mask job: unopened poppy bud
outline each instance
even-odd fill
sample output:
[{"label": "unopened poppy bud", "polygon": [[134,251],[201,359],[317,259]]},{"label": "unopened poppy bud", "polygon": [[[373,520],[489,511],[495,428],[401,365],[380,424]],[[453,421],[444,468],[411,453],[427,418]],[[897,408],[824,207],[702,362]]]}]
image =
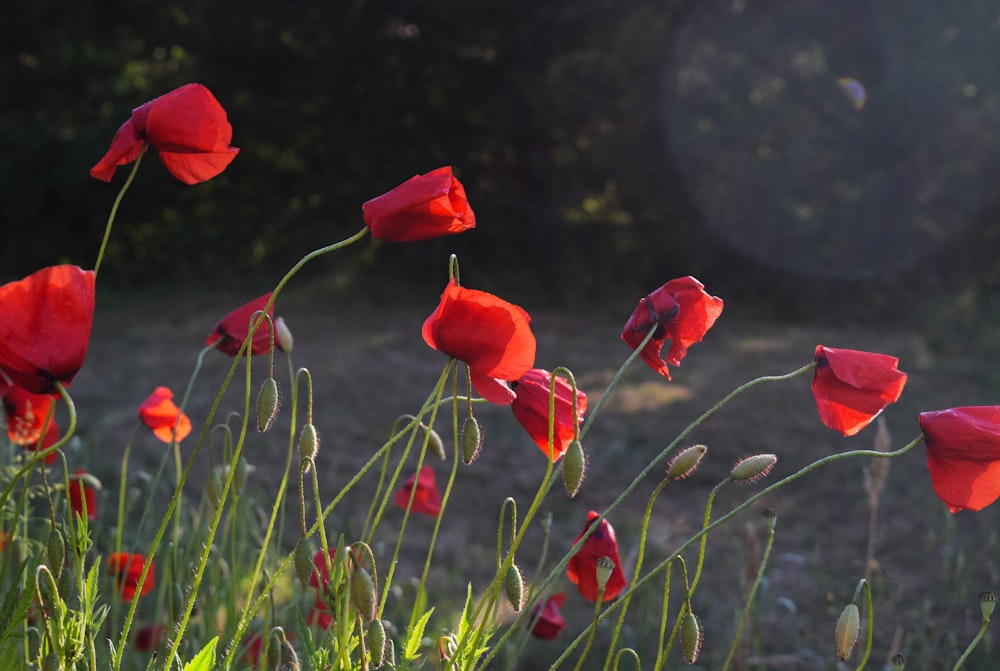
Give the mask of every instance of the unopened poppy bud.
[{"label": "unopened poppy bud", "polygon": [[60,656],[54,652],[48,654],[44,659],[41,667],[41,671],[62,671],[63,668]]},{"label": "unopened poppy bud", "polygon": [[370,574],[362,567],[357,567],[351,577],[351,599],[354,606],[365,621],[370,622],[375,618],[377,602],[374,582]]},{"label": "unopened poppy bud", "polygon": [[366,641],[370,656],[373,668],[380,668],[385,661],[386,653],[386,631],[381,619],[376,619],[371,622],[366,633]]},{"label": "unopened poppy bud", "polygon": [[891,658],[890,662],[892,665],[892,671],[903,671],[906,664],[907,660],[905,656],[901,654],[896,654]]},{"label": "unopened poppy bud", "polygon": [[466,465],[470,465],[479,455],[483,441],[482,429],[477,419],[472,416],[468,416],[465,421],[462,433],[462,445],[463,461]]},{"label": "unopened poppy bud", "polygon": [[314,570],[313,555],[313,551],[308,538],[302,537],[295,546],[293,562],[296,574],[303,585],[308,586]]},{"label": "unopened poppy bud", "polygon": [[998,599],[997,594],[991,591],[981,592],[979,596],[983,622],[989,622],[996,605]]},{"label": "unopened poppy bud", "polygon": [[835,632],[836,644],[838,657],[841,661],[845,661],[851,654],[856,643],[860,628],[860,621],[859,610],[856,604],[851,603],[846,606],[837,621]]},{"label": "unopened poppy bud", "polygon": [[695,470],[707,451],[707,446],[703,445],[696,445],[687,448],[679,452],[669,464],[666,474],[668,480],[681,479],[686,477]]},{"label": "unopened poppy bud", "polygon": [[391,638],[387,638],[386,644],[385,662],[390,668],[394,668],[396,665],[395,651],[394,640]]},{"label": "unopened poppy bud", "polygon": [[241,494],[249,473],[250,467],[245,457],[241,456],[236,463],[233,484],[234,492],[237,496]]},{"label": "unopened poppy bud", "polygon": [[278,316],[273,322],[275,335],[276,344],[279,349],[286,354],[290,354],[293,348],[294,340],[292,334],[283,317]]},{"label": "unopened poppy bud", "polygon": [[599,591],[603,591],[614,570],[615,566],[614,560],[606,556],[602,556],[596,560],[596,564],[595,569],[597,586]]},{"label": "unopened poppy bud", "polygon": [[67,602],[71,600],[75,595],[76,581],[71,566],[65,566],[59,576],[57,583],[57,587],[60,597]]},{"label": "unopened poppy bud", "polygon": [[777,460],[777,456],[773,454],[758,454],[746,457],[737,462],[733,467],[730,474],[732,481],[753,483],[767,476],[773,468]]},{"label": "unopened poppy bud", "polygon": [[563,472],[564,483],[569,496],[572,498],[577,494],[585,476],[586,468],[586,456],[579,440],[574,439],[569,444],[564,455]]},{"label": "unopened poppy bud", "polygon": [[294,647],[288,639],[282,636],[278,650],[278,660],[277,669],[280,671],[300,671],[301,667],[297,654]]},{"label": "unopened poppy bud", "polygon": [[687,611],[682,619],[681,630],[681,640],[682,652],[684,659],[687,664],[694,664],[699,656],[703,641],[703,630],[697,617],[692,612]]},{"label": "unopened poppy bud", "polygon": [[206,492],[209,498],[215,507],[220,506],[222,492],[224,488],[224,483],[220,472],[218,468],[213,468],[209,470],[206,486]]},{"label": "unopened poppy bud", "polygon": [[277,382],[271,377],[266,377],[261,386],[257,398],[257,431],[264,432],[270,429],[277,415],[279,404],[279,398]]},{"label": "unopened poppy bud", "polygon": [[447,457],[442,439],[436,431],[421,424],[421,426],[428,435],[428,451],[440,460],[445,460]]},{"label": "unopened poppy bud", "polygon": [[511,605],[515,611],[519,611],[523,606],[524,593],[523,578],[519,569],[516,565],[512,564],[509,568],[504,578],[504,588],[506,596]]},{"label": "unopened poppy bud", "polygon": [[47,546],[47,552],[49,567],[53,575],[58,578],[62,571],[65,561],[65,540],[60,529],[56,528],[52,528],[48,537]]},{"label": "unopened poppy bud", "polygon": [[319,440],[315,424],[309,423],[303,426],[301,433],[298,447],[300,460],[305,461],[313,461],[318,453]]}]

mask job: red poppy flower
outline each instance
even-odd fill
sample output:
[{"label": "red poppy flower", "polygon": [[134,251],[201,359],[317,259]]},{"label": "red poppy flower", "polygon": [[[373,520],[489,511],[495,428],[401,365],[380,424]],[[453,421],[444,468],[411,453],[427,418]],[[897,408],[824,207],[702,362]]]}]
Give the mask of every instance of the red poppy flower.
[{"label": "red poppy flower", "polygon": [[150,564],[148,572],[140,590],[139,582],[146,563],[145,555],[122,552],[115,552],[110,555],[107,561],[107,571],[115,577],[116,586],[115,590],[116,594],[129,601],[147,594],[155,587],[155,566]]},{"label": "red poppy flower", "polygon": [[887,355],[861,351],[829,348],[819,345],[815,351],[816,367],[812,384],[812,390],[820,417],[826,426],[847,436],[854,435],[866,426],[889,404],[899,399],[908,376],[897,369],[898,359]]},{"label": "red poppy flower", "polygon": [[405,509],[409,503],[412,490],[417,489],[413,499],[412,512],[421,513],[435,517],[440,513],[441,503],[441,496],[437,487],[433,469],[425,464],[419,474],[419,478],[415,475],[410,477],[402,488],[395,493],[395,502],[399,507]]},{"label": "red poppy flower", "polygon": [[167,631],[165,625],[155,625],[149,624],[142,627],[136,632],[135,639],[136,648],[141,651],[150,651],[158,649],[166,639]]},{"label": "red poppy flower", "polygon": [[34,394],[16,386],[12,386],[3,396],[3,403],[7,420],[7,429],[10,440],[15,444],[23,446],[37,444],[42,436],[43,428],[55,402],[54,398],[47,394]]},{"label": "red poppy flower", "polygon": [[[213,345],[222,352],[231,356],[237,356],[244,341],[248,336],[254,313],[263,311],[272,294],[269,292],[232,311],[223,317],[216,325],[213,331],[206,339],[206,345]],[[255,332],[251,343],[250,354],[254,355],[267,354],[270,349],[269,325],[265,320]],[[274,319],[274,305],[267,312]]]},{"label": "red poppy flower", "polygon": [[93,320],[95,300],[95,273],[70,265],[61,265],[42,269],[25,278],[0,287],[0,366],[0,376],[32,393],[56,393],[54,382],[69,384],[82,366],[87,351]]},{"label": "red poppy flower", "polygon": [[84,469],[78,468],[69,479],[69,490],[68,494],[70,509],[81,517],[84,513],[84,504],[85,504],[87,518],[92,521],[96,520],[98,514],[96,494],[96,490],[87,482],[88,477],[93,478]]},{"label": "red poppy flower", "polygon": [[989,506],[1000,496],[1000,406],[972,406],[920,413],[919,423],[924,436],[928,457],[927,463],[934,491],[953,513],[965,509],[977,511]]},{"label": "red poppy flower", "polygon": [[547,597],[543,604],[535,604],[531,611],[529,618],[529,623],[533,622],[531,632],[534,636],[543,640],[553,640],[557,638],[565,627],[565,621],[560,611],[565,599],[565,593],[558,593]]},{"label": "red poppy flower", "polygon": [[[33,444],[22,446],[27,450],[36,452],[45,450],[53,446],[61,438],[61,432],[57,421],[53,418],[49,423],[41,440]],[[44,461],[44,465],[52,465],[58,458],[57,451],[52,451],[45,456]]]},{"label": "red poppy flower", "polygon": [[476,223],[474,214],[467,200],[464,187],[453,175],[451,166],[446,166],[422,175],[416,175],[388,192],[364,203],[362,207],[364,220],[374,238],[397,242],[422,240],[461,232],[474,228]]},{"label": "red poppy flower", "polygon": [[576,399],[577,414],[574,420],[573,407],[573,386],[560,376],[556,377],[555,394],[554,445],[550,451],[548,437],[549,431],[550,386],[552,376],[550,372],[542,369],[532,369],[512,385],[516,393],[516,397],[511,405],[513,414],[544,453],[555,461],[561,457],[574,437],[576,426],[582,422],[587,406],[587,396],[581,391],[577,390]]},{"label": "red poppy flower", "polygon": [[[322,550],[319,550],[314,553],[313,558],[314,569],[310,577],[309,585],[319,589],[321,585],[324,587],[328,584],[330,577],[330,570],[326,559]],[[328,551],[330,567],[332,566],[336,552],[336,548],[332,547]]]},{"label": "red poppy flower", "polygon": [[[612,600],[626,588],[627,582],[622,569],[615,531],[606,519],[601,521],[598,529],[585,541],[583,545],[569,561],[567,565],[567,574],[570,581],[577,585],[579,593],[588,601],[596,601],[598,596],[597,569],[597,561],[604,556],[614,561],[614,568],[606,584],[603,601]],[[576,543],[600,516],[595,511],[590,511],[584,530],[577,536]]]},{"label": "red poppy flower", "polygon": [[[151,429],[156,437],[169,445],[175,440],[179,442],[189,435],[192,429],[191,421],[176,405],[173,401],[173,393],[168,387],[160,386],[140,405],[139,416],[142,422]],[[174,433],[176,425],[176,437]]]},{"label": "red poppy flower", "polygon": [[[669,380],[671,379],[667,365],[679,366],[690,345],[701,341],[723,311],[723,300],[705,293],[702,283],[690,276],[672,280],[642,299],[628,320],[620,337],[634,350],[640,345],[654,324],[658,326],[653,336],[640,353],[641,358],[651,367]],[[668,338],[671,342],[666,358],[662,358],[661,351]]]},{"label": "red poppy flower", "polygon": [[91,176],[109,183],[117,167],[136,161],[146,143],[159,150],[161,162],[174,177],[186,184],[195,184],[206,181],[220,174],[234,159],[240,149],[230,146],[233,132],[225,111],[210,91],[202,84],[190,83],[133,109],[130,117],[117,131],[107,152],[90,171]]},{"label": "red poppy flower", "polygon": [[327,606],[324,602],[321,596],[317,595],[316,599],[312,608],[306,621],[308,626],[314,626],[325,630],[329,628],[334,619]]},{"label": "red poppy flower", "polygon": [[438,307],[425,321],[422,328],[423,338],[430,347],[467,364],[476,391],[486,399],[494,403],[509,404],[515,396],[503,381],[518,380],[533,367],[536,348],[535,338],[530,328],[530,316],[521,308],[486,292],[461,287],[453,279],[445,289]]}]

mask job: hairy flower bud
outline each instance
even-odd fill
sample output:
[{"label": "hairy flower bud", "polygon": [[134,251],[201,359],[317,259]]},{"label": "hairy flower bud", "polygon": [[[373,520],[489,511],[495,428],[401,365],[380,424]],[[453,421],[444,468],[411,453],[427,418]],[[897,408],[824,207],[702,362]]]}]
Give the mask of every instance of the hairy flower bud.
[{"label": "hairy flower bud", "polygon": [[563,465],[563,477],[565,486],[570,498],[575,497],[582,483],[585,476],[587,463],[586,455],[579,440],[574,439],[568,445],[564,456]]},{"label": "hairy flower bud", "polygon": [[292,334],[283,317],[278,316],[273,323],[277,348],[286,354],[290,354],[293,348],[294,340]]},{"label": "hairy flower bud", "polygon": [[65,540],[60,529],[53,527],[50,532],[47,543],[47,555],[50,569],[53,575],[58,578],[62,572],[65,561]]},{"label": "hairy flower bud", "polygon": [[758,454],[742,458],[733,467],[730,474],[732,481],[753,483],[767,476],[773,468],[777,460],[777,456],[773,454]]},{"label": "hairy flower bud", "polygon": [[376,619],[371,622],[366,633],[366,641],[370,656],[373,668],[379,668],[385,663],[387,638],[385,627],[380,619]]},{"label": "hairy flower bud", "polygon": [[302,537],[295,546],[293,562],[296,574],[303,586],[309,586],[311,577],[314,569],[313,556],[313,551],[308,538]]},{"label": "hairy flower bud", "polygon": [[262,383],[257,396],[257,431],[264,432],[271,428],[277,415],[279,404],[279,396],[277,383],[273,377],[267,377]]},{"label": "hairy flower bud", "polygon": [[669,464],[666,475],[668,480],[680,479],[684,478],[691,474],[697,467],[707,451],[707,446],[703,445],[696,445],[687,448],[679,452]]},{"label": "hairy flower bud", "polygon": [[515,611],[520,611],[523,606],[524,596],[524,588],[522,575],[518,567],[513,563],[506,573],[504,579],[504,590],[508,600]]},{"label": "hairy flower bud", "polygon": [[370,574],[362,567],[357,567],[351,577],[351,601],[359,613],[366,622],[371,622],[375,617],[377,610],[377,600],[374,582]]},{"label": "hairy flower bud", "polygon": [[681,630],[681,641],[682,651],[684,659],[687,664],[694,664],[699,656],[703,642],[703,631],[698,619],[691,611],[687,611],[682,619]]},{"label": "hairy flower bud", "polygon": [[308,460],[310,461],[314,460],[318,452],[319,442],[318,434],[314,424],[308,423],[303,426],[300,437],[298,448],[300,460],[304,461]]},{"label": "hairy flower bud", "polygon": [[469,465],[478,458],[483,442],[483,436],[481,427],[478,421],[471,415],[466,418],[462,432],[462,446],[463,462],[467,465]]},{"label": "hairy flower bud", "polygon": [[63,665],[60,657],[57,653],[53,652],[45,656],[41,667],[41,671],[63,671]]},{"label": "hairy flower bud", "polygon": [[845,661],[851,654],[858,638],[860,627],[859,609],[856,604],[851,603],[846,606],[838,619],[835,630],[836,645],[838,657],[841,661]]},{"label": "hairy flower bud", "polygon": [[447,457],[442,439],[438,433],[433,429],[421,424],[421,426],[428,435],[428,451],[440,460],[445,460]]}]

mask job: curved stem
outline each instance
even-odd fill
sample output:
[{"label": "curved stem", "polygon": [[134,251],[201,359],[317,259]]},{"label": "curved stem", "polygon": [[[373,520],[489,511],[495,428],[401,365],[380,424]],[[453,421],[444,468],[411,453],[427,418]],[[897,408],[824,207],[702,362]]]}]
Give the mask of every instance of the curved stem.
[{"label": "curved stem", "polygon": [[768,536],[765,548],[753,582],[746,598],[746,602],[733,638],[731,646],[723,667],[721,671],[727,671],[734,657],[740,642],[743,630],[760,584],[772,550],[774,538],[775,521],[773,511],[769,511],[768,522]]},{"label": "curved stem", "polygon": [[113,203],[106,225],[106,227],[93,272],[96,280],[102,262],[115,218],[119,207],[125,193],[132,183],[136,174],[141,161],[146,151],[148,145],[144,143],[123,185],[119,191]]}]

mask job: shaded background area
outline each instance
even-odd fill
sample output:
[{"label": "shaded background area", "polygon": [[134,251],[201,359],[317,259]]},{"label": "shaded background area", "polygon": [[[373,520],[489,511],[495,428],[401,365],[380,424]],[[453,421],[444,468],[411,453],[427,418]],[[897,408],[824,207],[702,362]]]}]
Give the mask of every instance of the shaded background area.
[{"label": "shaded background area", "polygon": [[[775,319],[885,319],[926,329],[929,322],[978,328],[994,310],[1000,267],[997,254],[998,84],[1000,9],[988,1],[905,3],[709,0],[466,3],[453,0],[390,3],[152,2],[31,3],[21,0],[4,9],[0,66],[0,262],[5,280],[65,259],[89,266],[96,254],[107,211],[124,174],[108,186],[86,176],[132,108],[189,80],[207,84],[229,112],[240,157],[220,178],[193,188],[182,187],[151,159],[123,204],[105,272],[120,286],[152,286],[210,280],[235,289],[236,278],[255,273],[264,287],[306,252],[357,231],[361,203],[415,174],[452,163],[469,192],[481,226],[463,237],[409,245],[379,245],[312,266],[312,279],[366,294],[405,291],[399,282],[371,282],[372,271],[412,287],[440,287],[447,253],[459,253],[474,285],[536,302],[577,307],[650,290],[671,277],[692,273],[736,309]],[[837,82],[846,77],[858,83],[866,97],[860,107]]]}]

